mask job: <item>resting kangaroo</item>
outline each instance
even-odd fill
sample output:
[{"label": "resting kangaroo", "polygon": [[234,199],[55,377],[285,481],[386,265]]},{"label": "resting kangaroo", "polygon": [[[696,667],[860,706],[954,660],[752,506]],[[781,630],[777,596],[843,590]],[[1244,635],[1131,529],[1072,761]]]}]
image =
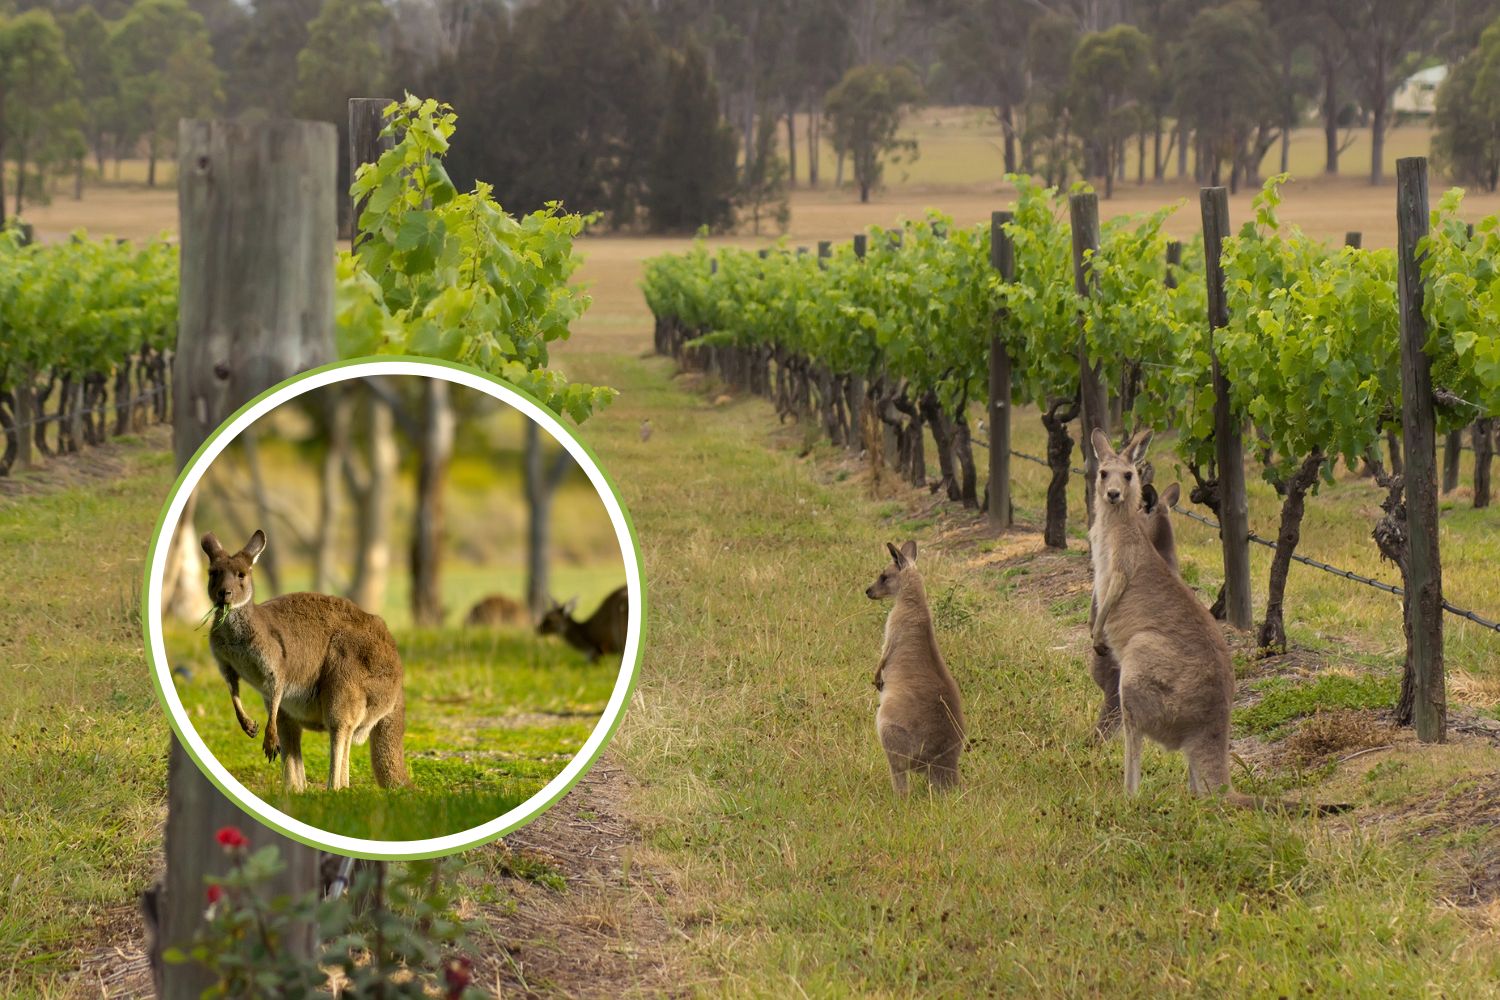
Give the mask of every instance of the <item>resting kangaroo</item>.
[{"label": "resting kangaroo", "polygon": [[202,548],[209,558],[208,593],[215,606],[209,647],[229,688],[236,717],[246,736],[255,737],[258,726],[245,712],[238,690],[242,679],[263,696],[268,716],[262,746],[268,761],[282,755],[284,781],[293,792],[306,788],[300,740],[303,730],[330,733],[329,789],[348,788],[351,744],[370,741],[372,766],[376,780],[382,788],[405,784],[403,667],[393,638],[383,621],[344,598],[312,593],[289,593],[256,605],[251,570],[267,544],[265,534],[258,529],[240,552],[230,554],[211,531],[202,537]]},{"label": "resting kangaroo", "polygon": [[505,595],[495,594],[481,599],[469,611],[465,620],[465,626],[472,627],[529,626],[531,622],[530,613],[522,603]]},{"label": "resting kangaroo", "polygon": [[907,794],[909,770],[923,771],[934,788],[945,789],[958,785],[958,762],[966,737],[958,687],[939,650],[923,583],[916,567],[917,547],[913,540],[900,547],[887,543],[893,561],[865,591],[870,599],[895,598],[886,620],[883,649],[873,680],[880,697],[875,728],[888,760],[893,788],[899,795]]},{"label": "resting kangaroo", "polygon": [[[1180,574],[1169,510],[1180,499],[1180,487],[1174,482],[1158,497],[1150,485],[1142,485],[1142,492],[1145,498],[1142,515],[1146,522],[1146,533],[1153,547],[1174,575]],[[1096,646],[1093,651],[1091,674],[1103,695],[1094,734],[1095,741],[1106,742],[1119,727],[1119,663],[1109,647]],[[1138,466],[1144,456],[1151,433],[1143,432],[1136,435],[1121,453],[1121,457]],[[1100,576],[1099,565],[1102,555],[1095,540],[1091,538],[1091,558],[1094,562],[1096,595]],[[1091,624],[1097,609],[1097,597],[1091,604]],[[1141,475],[1138,467],[1135,475]]]},{"label": "resting kangaroo", "polygon": [[[1234,793],[1230,783],[1228,742],[1234,680],[1229,650],[1218,623],[1153,548],[1147,533],[1147,520],[1139,515],[1140,485],[1134,462],[1116,453],[1103,433],[1096,429],[1091,439],[1099,459],[1095,521],[1090,530],[1091,544],[1105,558],[1095,587],[1100,599],[1093,627],[1093,641],[1116,652],[1120,665],[1121,721],[1125,743],[1124,766],[1126,790],[1133,795],[1139,790],[1143,739],[1148,737],[1169,750],[1182,749],[1187,759],[1190,792],[1201,796],[1223,790],[1229,803],[1248,808],[1340,811],[1347,806],[1309,807]],[[1136,461],[1144,454],[1149,435],[1135,452]]]},{"label": "resting kangaroo", "polygon": [[560,635],[571,645],[587,653],[591,662],[597,661],[601,655],[623,653],[628,627],[629,600],[627,587],[621,587],[608,595],[590,618],[581,622],[571,617],[577,605],[576,597],[561,605],[554,601],[538,623],[537,630],[540,635]]}]

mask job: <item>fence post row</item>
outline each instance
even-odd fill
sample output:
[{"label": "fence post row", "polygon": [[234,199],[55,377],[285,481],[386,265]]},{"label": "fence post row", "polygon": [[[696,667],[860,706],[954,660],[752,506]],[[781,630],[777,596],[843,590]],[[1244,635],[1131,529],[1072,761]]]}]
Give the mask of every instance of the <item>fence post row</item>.
[{"label": "fence post row", "polygon": [[[179,126],[179,200],[181,243],[178,352],[174,375],[174,452],[180,469],[217,425],[260,391],[332,357],[334,278],[331,248],[337,237],[336,129],[330,124],[298,121],[237,122],[184,120]],[[186,950],[204,918],[205,875],[225,873],[228,861],[212,834],[223,825],[243,826],[253,848],[278,844],[285,866],[267,889],[272,895],[305,894],[319,886],[319,852],[279,836],[248,817],[205,778],[174,736],[169,753],[165,897],[152,897],[160,927],[153,959],[163,997],[197,997],[212,981],[197,964],[161,965],[161,951],[170,946]],[[282,943],[293,954],[313,956],[317,929],[311,921]]]},{"label": "fence post row", "polygon": [[1446,704],[1444,680],[1441,566],[1438,539],[1438,513],[1434,399],[1429,358],[1425,350],[1428,332],[1423,310],[1424,294],[1417,243],[1429,233],[1429,199],[1426,157],[1408,157],[1397,160],[1398,279],[1401,337],[1402,421],[1405,457],[1404,488],[1408,533],[1407,613],[1408,669],[1413,685],[1413,719],[1419,740],[1438,743],[1446,739]]},{"label": "fence post row", "polygon": [[[1098,460],[1091,441],[1093,430],[1100,429],[1108,434],[1108,393],[1101,377],[1102,364],[1090,362],[1083,328],[1084,318],[1081,310],[1079,316],[1079,335],[1077,351],[1079,364],[1081,405],[1081,434],[1086,476],[1085,494],[1088,525],[1093,523]],[[1094,283],[1089,255],[1098,251],[1099,243],[1098,196],[1092,192],[1070,195],[1069,200],[1075,289],[1080,298],[1091,297]]]},{"label": "fence post row", "polygon": [[[1005,340],[1007,313],[1002,308],[994,318],[990,340],[988,361],[989,435],[990,446],[988,463],[989,485],[988,524],[993,529],[1009,528],[1013,522],[1010,480],[1011,364]],[[1014,244],[1005,227],[1014,217],[1011,211],[998,211],[991,214],[991,263],[1003,283],[1010,284],[1015,280]]]}]

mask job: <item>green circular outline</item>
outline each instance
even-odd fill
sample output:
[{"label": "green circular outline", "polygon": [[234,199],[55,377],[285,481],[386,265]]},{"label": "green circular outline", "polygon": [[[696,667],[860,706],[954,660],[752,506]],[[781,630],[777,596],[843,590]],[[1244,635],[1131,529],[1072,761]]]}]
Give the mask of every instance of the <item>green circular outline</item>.
[{"label": "green circular outline", "polygon": [[[530,823],[553,806],[590,772],[615,736],[633,698],[639,679],[640,666],[647,639],[649,601],[644,560],[634,522],[614,480],[593,450],[562,418],[527,392],[504,379],[473,367],[440,359],[408,355],[380,355],[335,361],[294,375],[250,398],[209,434],[180,471],[161,508],[145,561],[140,611],[143,628],[144,649],[159,702],[180,745],[204,777],[228,799],[264,825],[287,838],[322,851],[369,860],[419,860],[453,855],[494,841]],[[552,416],[566,435],[588,456],[608,486],[620,510],[635,555],[640,594],[640,623],[634,657],[628,664],[622,661],[621,672],[629,666],[629,681],[620,702],[620,708],[592,754],[568,783],[537,804],[545,788],[514,808],[528,813],[498,830],[447,848],[423,851],[352,851],[297,834],[272,821],[228,790],[202,762],[182,732],[181,724],[169,706],[152,640],[155,623],[150,611],[153,570],[167,515],[184,484],[188,473],[210,447],[239,417],[266,398],[294,384],[332,370],[373,366],[388,363],[404,363],[455,371],[480,378],[513,393]],[[249,797],[271,811],[280,813],[253,793]]]}]

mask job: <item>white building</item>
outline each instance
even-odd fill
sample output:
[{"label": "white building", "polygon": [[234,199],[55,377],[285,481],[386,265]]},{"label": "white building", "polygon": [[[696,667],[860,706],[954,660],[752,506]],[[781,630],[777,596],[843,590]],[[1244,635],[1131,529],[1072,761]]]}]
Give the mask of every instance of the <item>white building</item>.
[{"label": "white building", "polygon": [[1434,112],[1436,92],[1448,75],[1448,68],[1445,64],[1424,69],[1414,74],[1401,83],[1394,94],[1392,108],[1397,114],[1405,115],[1430,116]]}]

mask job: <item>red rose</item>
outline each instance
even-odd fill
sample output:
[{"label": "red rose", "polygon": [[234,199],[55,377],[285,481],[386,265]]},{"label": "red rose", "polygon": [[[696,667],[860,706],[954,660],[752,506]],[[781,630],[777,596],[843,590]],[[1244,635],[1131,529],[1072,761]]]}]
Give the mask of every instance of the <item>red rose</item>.
[{"label": "red rose", "polygon": [[217,885],[211,885],[207,887],[207,900],[210,905],[215,904],[220,901],[223,895],[223,890],[221,886]]},{"label": "red rose", "polygon": [[220,829],[216,835],[217,843],[226,848],[240,848],[245,846],[248,842],[246,837],[237,827],[227,826]]},{"label": "red rose", "polygon": [[444,973],[448,1000],[458,1000],[471,981],[472,962],[466,957],[459,956],[451,959],[446,963]]}]

